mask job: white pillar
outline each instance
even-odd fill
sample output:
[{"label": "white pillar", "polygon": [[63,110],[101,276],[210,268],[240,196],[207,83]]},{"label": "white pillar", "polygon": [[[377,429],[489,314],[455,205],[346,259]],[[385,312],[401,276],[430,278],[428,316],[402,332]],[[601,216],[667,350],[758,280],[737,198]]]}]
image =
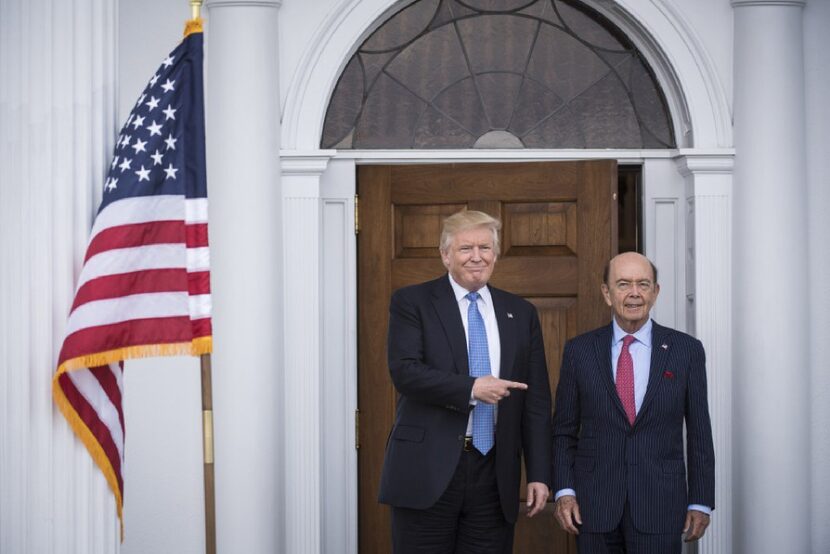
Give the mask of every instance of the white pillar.
[{"label": "white pillar", "polygon": [[807,211],[806,207],[803,22],[804,0],[732,0],[734,11],[734,83],[735,166],[733,306],[735,355],[734,436],[735,552],[757,554],[789,552],[810,553],[810,484],[809,405],[807,258]]},{"label": "white pillar", "polygon": [[79,0],[71,3],[57,0],[0,3],[0,276],[0,512],[0,552],[34,552],[46,554],[82,552],[116,553],[120,546],[114,498],[98,468],[51,400],[51,383],[94,212],[98,204],[116,132],[115,55],[117,19],[115,1]]},{"label": "white pillar", "polygon": [[676,160],[686,183],[687,215],[686,281],[688,308],[688,331],[702,341],[706,350],[707,364],[708,396],[716,461],[715,474],[715,510],[711,526],[698,544],[700,554],[723,554],[733,552],[733,486],[732,455],[733,444],[732,399],[733,393],[731,288],[732,256],[731,211],[733,152],[713,153],[688,151]]},{"label": "white pillar", "polygon": [[812,500],[810,508],[813,552],[830,552],[830,472],[826,469],[830,455],[830,373],[826,364],[830,357],[830,284],[830,257],[827,246],[830,239],[830,219],[827,214],[830,198],[826,166],[830,143],[830,77],[827,64],[830,47],[830,35],[827,31],[830,20],[830,2],[818,1],[807,4],[804,12],[807,140],[807,199],[809,216],[808,239],[809,244],[810,312],[811,418],[811,488]]},{"label": "white pillar", "polygon": [[282,395],[283,381],[282,207],[279,162],[280,113],[278,15],[281,0],[208,0],[206,95],[207,150],[214,319],[213,388],[214,397],[217,546],[219,552],[285,552],[282,520],[292,501],[283,495],[282,471],[284,451]]}]

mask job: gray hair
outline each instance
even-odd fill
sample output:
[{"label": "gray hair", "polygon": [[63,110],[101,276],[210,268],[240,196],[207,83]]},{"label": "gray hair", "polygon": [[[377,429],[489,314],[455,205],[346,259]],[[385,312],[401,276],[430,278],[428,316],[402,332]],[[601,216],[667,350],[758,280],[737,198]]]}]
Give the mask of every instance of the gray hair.
[{"label": "gray hair", "polygon": [[483,227],[491,230],[493,237],[493,245],[495,254],[499,255],[500,251],[499,236],[498,232],[501,227],[501,222],[497,219],[481,211],[467,210],[463,210],[450,216],[444,220],[439,246],[440,252],[447,252],[455,235],[461,232],[474,228]]}]

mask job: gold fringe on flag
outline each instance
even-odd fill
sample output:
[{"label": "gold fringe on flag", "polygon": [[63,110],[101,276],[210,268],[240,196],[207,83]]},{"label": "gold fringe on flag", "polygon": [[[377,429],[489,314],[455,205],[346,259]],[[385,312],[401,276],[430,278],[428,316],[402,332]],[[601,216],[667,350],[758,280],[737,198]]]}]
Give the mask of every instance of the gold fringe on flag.
[{"label": "gold fringe on flag", "polygon": [[199,33],[203,32],[203,20],[201,17],[186,21],[184,32],[184,37],[186,37],[193,33]]},{"label": "gold fringe on flag", "polygon": [[188,342],[132,346],[81,356],[64,361],[57,369],[56,378],[66,371],[70,371],[75,369],[101,366],[129,359],[160,356],[167,356],[190,355],[197,356],[212,352],[212,336],[207,336],[194,339]]},{"label": "gold fringe on flag", "polygon": [[102,472],[109,487],[113,493],[115,498],[117,514],[119,519],[121,540],[123,543],[124,537],[123,500],[115,472],[101,445],[83,421],[66,397],[58,382],[59,373],[53,377],[52,391],[54,400],[72,429],[83,443],[96,464]]}]

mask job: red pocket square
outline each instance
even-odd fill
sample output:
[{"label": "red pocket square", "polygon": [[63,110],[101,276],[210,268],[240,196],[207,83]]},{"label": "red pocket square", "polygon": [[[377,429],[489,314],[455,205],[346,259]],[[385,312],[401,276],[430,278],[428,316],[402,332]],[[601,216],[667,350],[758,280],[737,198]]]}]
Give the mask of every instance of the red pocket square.
[{"label": "red pocket square", "polygon": [[672,371],[666,370],[663,375],[667,378],[672,379],[674,378],[674,374]]}]

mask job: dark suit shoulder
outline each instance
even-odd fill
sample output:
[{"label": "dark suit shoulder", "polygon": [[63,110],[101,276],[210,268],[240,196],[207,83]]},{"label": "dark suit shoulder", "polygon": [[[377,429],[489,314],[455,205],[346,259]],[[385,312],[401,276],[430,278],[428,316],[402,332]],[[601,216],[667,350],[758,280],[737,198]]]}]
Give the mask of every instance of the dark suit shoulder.
[{"label": "dark suit shoulder", "polygon": [[653,336],[666,339],[678,344],[686,344],[691,347],[698,346],[702,348],[702,344],[700,340],[684,332],[671,328],[660,325],[653,321]]},{"label": "dark suit shoulder", "polygon": [[447,292],[452,290],[447,276],[443,275],[442,277],[429,281],[406,286],[395,290],[392,295],[394,297],[414,299],[415,298],[427,298],[433,295]]},{"label": "dark suit shoulder", "polygon": [[[610,339],[613,333],[612,325],[610,323],[572,338],[568,342],[572,347],[577,348],[591,344],[598,339]],[[652,332],[653,336],[672,340],[681,343],[686,343],[691,345],[698,344],[702,345],[698,339],[684,332],[671,328],[660,325],[652,320],[653,327]]]}]

